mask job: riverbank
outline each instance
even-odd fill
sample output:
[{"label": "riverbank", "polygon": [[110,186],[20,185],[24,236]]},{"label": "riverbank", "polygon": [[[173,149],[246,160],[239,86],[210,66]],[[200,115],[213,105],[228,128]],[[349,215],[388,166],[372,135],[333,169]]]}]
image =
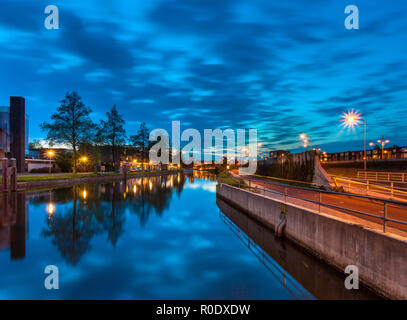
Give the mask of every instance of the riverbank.
[{"label": "riverbank", "polygon": [[[52,187],[81,183],[107,182],[108,181],[120,180],[124,178],[124,175],[120,173],[84,173],[76,174],[69,173],[65,174],[57,174],[35,175],[25,175],[17,177],[17,190],[22,191],[35,188]],[[154,176],[172,174],[182,172],[182,170],[173,170],[169,171],[138,172],[131,172],[127,173],[127,178],[132,178]]]}]

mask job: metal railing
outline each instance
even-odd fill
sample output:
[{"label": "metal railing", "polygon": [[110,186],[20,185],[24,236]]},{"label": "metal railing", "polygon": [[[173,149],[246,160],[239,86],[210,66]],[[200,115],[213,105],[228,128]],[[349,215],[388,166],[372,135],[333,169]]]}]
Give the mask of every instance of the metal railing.
[{"label": "metal railing", "polygon": [[387,197],[391,199],[397,199],[401,201],[407,201],[407,188],[398,186],[396,181],[375,181],[365,180],[357,181],[356,178],[348,178],[333,176],[331,176],[337,186],[342,186],[345,191],[355,193],[367,195],[378,195],[382,194]]},{"label": "metal railing", "polygon": [[302,299],[309,300],[313,299],[312,295],[309,294],[291,275],[268,255],[261,246],[256,243],[252,238],[243,231],[228,217],[223,213],[219,211],[220,218],[240,240],[254,255],[272,274],[287,290],[294,298],[298,300]]},{"label": "metal railing", "polygon": [[407,173],[405,172],[374,172],[358,171],[357,174],[357,178],[368,180],[377,181],[390,181],[407,183]]},{"label": "metal railing", "polygon": [[[382,232],[386,233],[388,223],[393,223],[395,228],[402,231],[407,232],[407,204],[406,202],[355,194],[351,194],[308,188],[277,183],[261,180],[262,181],[246,178],[241,179],[237,182],[219,180],[220,185],[224,184],[243,189],[270,198],[279,202],[300,207],[303,209],[310,210],[325,214],[344,214],[362,219],[378,224],[382,225]],[[394,215],[395,211],[401,210],[406,217],[405,221],[390,218],[389,215]],[[346,200],[350,206],[355,206],[359,208],[367,204],[371,207],[371,210],[360,210],[344,206]],[[366,211],[373,211],[379,213],[383,213],[382,215],[370,213]],[[328,203],[326,199],[329,199],[336,204]],[[295,202],[292,200],[300,200],[302,203]],[[306,193],[308,197],[300,196]],[[267,184],[268,188],[261,187]],[[303,204],[312,205],[312,208]],[[342,206],[337,204],[343,202]],[[327,209],[332,209],[331,212]]]}]

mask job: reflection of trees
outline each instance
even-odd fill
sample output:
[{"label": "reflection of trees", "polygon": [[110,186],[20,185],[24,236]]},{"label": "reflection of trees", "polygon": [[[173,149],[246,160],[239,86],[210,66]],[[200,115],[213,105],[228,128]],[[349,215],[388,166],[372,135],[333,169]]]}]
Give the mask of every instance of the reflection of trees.
[{"label": "reflection of trees", "polygon": [[106,210],[103,210],[103,215],[104,219],[102,221],[104,229],[108,234],[108,240],[115,246],[119,238],[124,231],[125,215],[126,204],[124,201],[123,194],[121,191],[121,187],[120,183],[113,183],[112,185],[108,185],[107,188],[110,191],[106,194],[111,198],[109,202],[102,202],[102,208],[107,207]]},{"label": "reflection of trees", "polygon": [[161,216],[165,210],[169,208],[170,199],[175,188],[179,196],[185,183],[185,177],[181,174],[177,175],[166,175],[154,177],[137,179],[136,181],[133,181],[133,191],[135,184],[137,191],[132,199],[132,204],[130,208],[130,212],[139,216],[141,226],[143,226],[147,223],[148,217],[154,212],[159,216]]},{"label": "reflection of trees", "polygon": [[67,261],[69,263],[76,264],[81,256],[84,254],[89,247],[90,240],[97,231],[98,227],[95,220],[90,211],[84,210],[84,208],[78,208],[77,186],[72,187],[72,205],[67,207],[62,214],[51,215],[48,219],[47,228],[43,230],[42,234],[46,237],[51,237],[53,238],[52,242],[57,246],[62,255]]},{"label": "reflection of trees", "polygon": [[55,190],[51,194],[49,191],[30,198],[30,201],[37,204],[53,202],[58,209],[47,217],[47,223],[42,233],[44,237],[52,237],[52,241],[58,248],[62,255],[69,263],[76,264],[84,253],[89,249],[91,240],[95,235],[106,232],[108,241],[115,245],[124,231],[126,209],[130,213],[138,216],[142,227],[146,224],[150,215],[154,213],[160,217],[168,207],[174,190],[180,195],[185,183],[185,178],[183,174],[167,175],[145,178],[139,178],[105,184],[97,184],[82,186],[77,186]]}]

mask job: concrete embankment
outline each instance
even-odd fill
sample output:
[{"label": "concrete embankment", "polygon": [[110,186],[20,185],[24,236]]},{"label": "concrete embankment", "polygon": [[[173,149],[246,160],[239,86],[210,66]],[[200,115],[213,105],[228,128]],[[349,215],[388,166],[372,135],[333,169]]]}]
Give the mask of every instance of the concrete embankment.
[{"label": "concrete embankment", "polygon": [[[39,180],[35,181],[17,182],[17,190],[21,191],[33,189],[49,188],[69,185],[82,184],[95,183],[115,181],[124,179],[124,177],[121,173],[117,175],[105,175],[89,177],[65,179]],[[181,171],[167,171],[165,172],[157,172],[137,174],[128,174],[127,179],[141,178],[155,176],[176,174]]]},{"label": "concrete embankment", "polygon": [[[359,278],[362,283],[379,294],[392,299],[407,299],[407,241],[391,237],[379,232],[329,216],[308,211],[291,205],[286,205],[286,224],[284,236],[301,246],[314,255],[340,271],[344,272],[346,266],[351,265],[357,266],[359,271]],[[227,202],[266,225],[274,228],[280,219],[282,204],[279,202],[254,193],[227,185],[217,185],[217,197]]]}]

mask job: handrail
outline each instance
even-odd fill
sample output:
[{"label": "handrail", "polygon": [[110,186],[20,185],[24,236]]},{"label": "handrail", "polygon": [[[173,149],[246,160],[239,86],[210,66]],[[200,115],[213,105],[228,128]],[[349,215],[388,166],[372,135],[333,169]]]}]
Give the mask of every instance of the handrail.
[{"label": "handrail", "polygon": [[307,190],[308,191],[319,192],[327,194],[339,195],[349,197],[362,198],[381,202],[385,201],[405,206],[407,205],[406,202],[389,199],[384,199],[382,198],[363,195],[353,194],[346,194],[339,192],[332,191],[320,189],[303,187],[290,185],[286,184],[261,180],[261,181],[253,179],[246,178],[244,179],[240,178],[245,181],[263,183],[275,185],[285,187],[297,189]]},{"label": "handrail", "polygon": [[357,178],[362,177],[363,177],[367,180],[367,177],[373,178],[374,177],[376,182],[377,181],[378,181],[380,176],[381,177],[386,177],[388,178],[383,181],[388,181],[407,182],[407,173],[405,172],[388,172],[374,171],[376,172],[368,171],[357,171]]},{"label": "handrail", "polygon": [[388,181],[389,185],[380,184],[375,181],[370,181],[368,180],[365,182],[358,181],[351,178],[347,178],[332,176],[333,179],[336,185],[339,185],[349,192],[360,193],[367,195],[370,193],[383,194],[383,196],[388,197],[391,199],[397,198],[401,200],[402,199],[407,199],[407,188],[396,186],[394,181]]},{"label": "handrail", "polygon": [[[321,213],[321,206],[340,210],[340,212],[349,215],[358,214],[382,220],[383,226],[383,232],[386,233],[386,222],[392,222],[407,226],[407,221],[403,221],[387,218],[388,204],[393,204],[400,205],[407,208],[407,203],[399,201],[353,194],[346,194],[335,192],[295,186],[291,186],[284,184],[275,183],[267,181],[262,181],[247,179],[243,181],[249,181],[250,183],[248,187],[251,193],[253,188],[263,192],[263,196],[266,196],[266,191],[270,193],[276,194],[284,196],[284,201],[280,201],[287,204],[287,197],[290,198],[297,199],[318,205],[318,212]],[[361,211],[356,210],[327,203],[321,201],[321,193],[326,194],[339,195],[343,197],[348,197],[360,198],[378,202],[383,204],[383,216],[380,216]],[[298,189],[310,191],[319,194],[319,199],[318,201],[298,196],[290,195],[286,192],[289,189]],[[257,186],[253,187],[251,185],[252,181],[280,186],[284,186],[284,192],[279,192],[274,190],[262,188]],[[229,185],[233,187],[238,186],[238,189],[242,187],[240,183],[232,182],[224,182],[220,181],[221,184]]]}]

